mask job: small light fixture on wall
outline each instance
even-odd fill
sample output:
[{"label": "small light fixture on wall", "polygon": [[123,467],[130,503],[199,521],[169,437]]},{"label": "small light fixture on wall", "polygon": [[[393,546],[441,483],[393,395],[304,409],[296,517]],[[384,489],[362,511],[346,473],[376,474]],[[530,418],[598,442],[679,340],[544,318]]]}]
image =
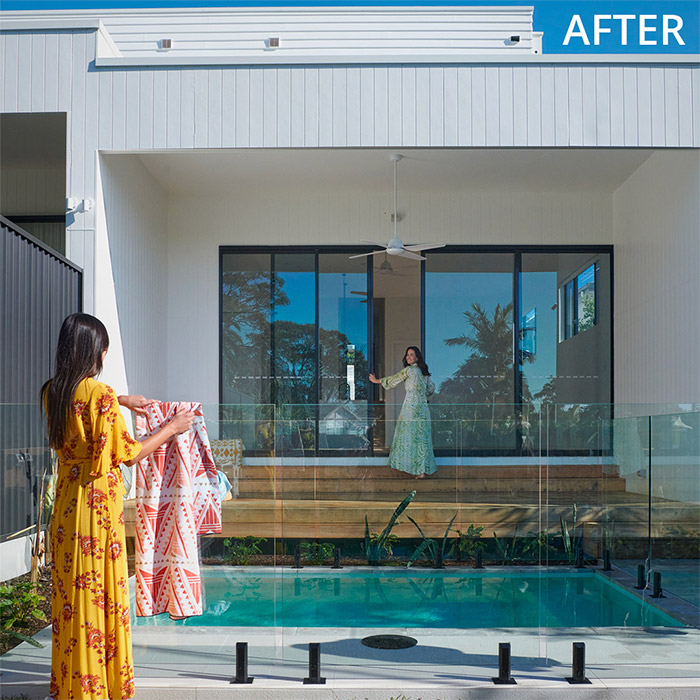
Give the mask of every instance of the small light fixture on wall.
[{"label": "small light fixture on wall", "polygon": [[164,39],[162,39],[158,41],[158,48],[161,50],[168,50],[172,49],[172,39],[168,38]]},{"label": "small light fixture on wall", "polygon": [[511,35],[510,38],[510,43],[515,44],[520,43],[521,39],[520,35]]},{"label": "small light fixture on wall", "polygon": [[265,40],[265,42],[266,48],[271,49],[276,49],[280,47],[280,41],[279,37],[270,37]]}]

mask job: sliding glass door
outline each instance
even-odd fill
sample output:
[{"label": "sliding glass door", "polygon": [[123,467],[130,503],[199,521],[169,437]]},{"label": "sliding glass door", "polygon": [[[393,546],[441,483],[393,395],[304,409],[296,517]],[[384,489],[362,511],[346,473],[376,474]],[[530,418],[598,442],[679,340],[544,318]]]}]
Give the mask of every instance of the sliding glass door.
[{"label": "sliding glass door", "polygon": [[[348,253],[328,253],[316,251],[272,252],[221,252],[221,398],[225,405],[275,405],[274,447],[277,455],[302,455],[330,450],[366,454],[370,448],[368,409],[368,268],[367,259],[350,259]],[[255,445],[260,449],[270,448],[269,437],[265,446]]]},{"label": "sliding glass door", "polygon": [[[422,345],[436,388],[432,403],[434,447],[438,455],[534,454],[546,432],[550,451],[597,453],[606,447],[604,434],[590,432],[611,400],[611,250],[588,248],[540,249],[452,248],[429,251],[424,262],[378,256],[351,259],[354,249],[222,249],[221,257],[221,401],[226,405],[275,406],[274,446],[278,454],[381,455],[389,451],[402,400],[401,386],[389,393],[368,383],[369,372],[384,376],[399,370],[406,345]],[[258,430],[248,450],[271,450],[270,431]],[[554,410],[559,432],[549,431],[545,422]]]}]

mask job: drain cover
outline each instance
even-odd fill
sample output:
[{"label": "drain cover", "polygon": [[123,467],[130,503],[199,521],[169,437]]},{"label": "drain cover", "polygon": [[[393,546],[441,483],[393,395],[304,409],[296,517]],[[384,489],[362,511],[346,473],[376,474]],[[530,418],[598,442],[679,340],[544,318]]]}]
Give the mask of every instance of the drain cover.
[{"label": "drain cover", "polygon": [[417,640],[411,637],[402,635],[394,635],[387,634],[383,635],[375,635],[366,637],[362,639],[362,644],[371,648],[386,649],[402,649],[411,647],[417,644]]}]

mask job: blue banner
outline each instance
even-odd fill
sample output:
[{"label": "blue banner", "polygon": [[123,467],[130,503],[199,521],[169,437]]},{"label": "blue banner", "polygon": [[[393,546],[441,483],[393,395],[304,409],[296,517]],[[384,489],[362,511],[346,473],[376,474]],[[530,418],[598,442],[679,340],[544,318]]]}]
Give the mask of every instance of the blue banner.
[{"label": "blue banner", "polygon": [[0,10],[34,10],[128,8],[277,7],[450,7],[499,6],[532,6],[534,10],[534,30],[543,32],[543,54],[700,54],[700,0],[531,0],[499,0],[477,2],[446,0],[431,2],[411,0],[141,0],[0,0]]}]

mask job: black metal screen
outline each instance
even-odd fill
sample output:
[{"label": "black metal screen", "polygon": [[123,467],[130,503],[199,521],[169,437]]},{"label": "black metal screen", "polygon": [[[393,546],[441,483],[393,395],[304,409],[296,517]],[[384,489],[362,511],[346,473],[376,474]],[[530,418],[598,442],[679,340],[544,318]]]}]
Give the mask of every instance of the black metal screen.
[{"label": "black metal screen", "polygon": [[35,524],[42,476],[49,468],[49,455],[39,402],[39,390],[51,373],[57,337],[63,318],[82,309],[82,270],[4,217],[0,216],[0,535],[0,541]]}]

